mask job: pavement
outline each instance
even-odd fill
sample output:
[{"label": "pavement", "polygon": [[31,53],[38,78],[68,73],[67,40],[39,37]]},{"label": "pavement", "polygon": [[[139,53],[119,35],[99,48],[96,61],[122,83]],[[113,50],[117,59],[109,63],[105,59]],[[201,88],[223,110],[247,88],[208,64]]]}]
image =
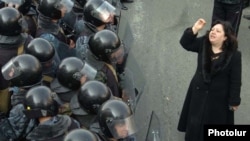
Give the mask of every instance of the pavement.
[{"label": "pavement", "polygon": [[[151,113],[153,110],[159,119],[159,127],[162,141],[184,141],[184,133],[178,132],[177,130],[177,126],[180,114],[188,86],[196,68],[196,54],[188,52],[181,47],[179,43],[179,40],[183,32],[187,27],[192,26],[195,21],[199,18],[204,18],[207,22],[205,29],[198,35],[202,35],[210,27],[213,3],[213,0],[173,0],[135,0],[134,3],[125,4],[129,9],[122,11],[122,18],[127,18],[131,29],[133,38],[130,43],[131,47],[131,52],[139,68],[145,79],[142,83],[146,83],[144,89],[143,93],[138,103],[136,110],[136,121],[138,128],[137,137],[138,141],[145,141]],[[235,124],[250,124],[250,111],[249,113],[250,105],[250,96],[248,88],[250,88],[250,67],[249,63],[250,59],[250,48],[249,44],[250,40],[250,31],[248,27],[250,25],[250,21],[243,18],[242,17],[238,36],[239,46],[239,50],[242,51],[242,92],[241,90],[242,101],[238,111],[235,112]],[[250,14],[250,7],[243,10],[243,14]]]}]

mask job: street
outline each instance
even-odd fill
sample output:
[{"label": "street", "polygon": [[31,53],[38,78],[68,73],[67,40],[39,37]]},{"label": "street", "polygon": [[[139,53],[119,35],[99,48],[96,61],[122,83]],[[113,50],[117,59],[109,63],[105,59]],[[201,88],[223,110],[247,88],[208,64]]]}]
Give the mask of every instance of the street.
[{"label": "street", "polygon": [[[125,4],[128,8],[128,10],[122,10],[122,17],[127,19],[133,35],[133,39],[131,42],[131,50],[130,50],[139,66],[141,72],[145,79],[145,85],[143,93],[140,98],[135,112],[138,129],[137,137],[139,141],[145,141],[151,112],[154,111],[159,118],[161,133],[161,141],[184,141],[184,133],[177,131],[177,125],[189,83],[196,69],[196,54],[185,50],[179,45],[179,40],[184,30],[188,27],[192,26],[195,21],[199,18],[204,18],[207,22],[205,29],[198,35],[203,35],[204,32],[210,28],[213,4],[213,0],[144,0],[134,0],[134,3]],[[250,106],[249,102],[250,98],[248,89],[250,86],[250,66],[248,61],[250,60],[250,50],[249,46],[250,36],[250,31],[248,27],[250,25],[250,21],[242,18],[238,36],[239,44],[239,50],[242,51],[242,92],[241,90],[242,101],[238,111],[235,112],[235,124],[250,124],[249,112]],[[250,8],[248,7],[242,12],[245,13],[250,14]]]}]

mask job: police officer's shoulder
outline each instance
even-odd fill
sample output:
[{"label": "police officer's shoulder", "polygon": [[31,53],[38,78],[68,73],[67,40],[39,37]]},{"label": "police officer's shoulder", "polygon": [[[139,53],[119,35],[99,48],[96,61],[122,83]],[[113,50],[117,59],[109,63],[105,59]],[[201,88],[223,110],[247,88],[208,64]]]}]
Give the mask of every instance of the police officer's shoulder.
[{"label": "police officer's shoulder", "polygon": [[44,33],[40,35],[40,38],[43,38],[49,41],[54,41],[56,39],[54,35],[49,33]]},{"label": "police officer's shoulder", "polygon": [[86,21],[82,20],[78,20],[75,24],[74,29],[76,33],[76,35],[80,35],[82,33],[87,32]]}]

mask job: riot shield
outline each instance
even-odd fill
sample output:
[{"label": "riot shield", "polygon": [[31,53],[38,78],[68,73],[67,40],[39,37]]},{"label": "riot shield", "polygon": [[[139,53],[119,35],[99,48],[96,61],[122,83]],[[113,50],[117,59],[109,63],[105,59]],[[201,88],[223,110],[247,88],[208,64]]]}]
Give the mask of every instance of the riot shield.
[{"label": "riot shield", "polygon": [[154,111],[152,111],[149,124],[148,130],[147,132],[146,141],[161,141],[161,135],[160,124],[158,116],[156,115]]},{"label": "riot shield", "polygon": [[[118,9],[116,12],[120,12],[120,14],[115,13],[120,16],[116,16],[117,22],[117,33],[123,44],[125,48],[125,58],[126,58],[123,64],[119,64],[122,69],[123,73],[119,75],[122,80],[121,85],[123,85],[123,100],[128,103],[128,104],[135,113],[136,106],[143,92],[146,82],[145,78],[137,62],[134,57],[132,52],[130,52],[131,47],[132,48],[134,41],[134,39],[130,25],[126,17],[122,16],[120,0],[116,5],[112,4],[113,5]],[[109,0],[110,3],[115,0]],[[118,70],[119,74],[119,67],[117,65]],[[124,72],[123,70],[124,67]]]},{"label": "riot shield", "polygon": [[[135,97],[136,103],[138,103],[141,96],[144,91],[145,86],[146,84],[146,80],[144,75],[141,70],[141,69],[136,60],[134,57],[133,52],[130,52],[128,55],[126,65],[126,67],[129,71],[132,76],[133,80],[133,84],[135,89],[134,88],[135,92]],[[132,83],[131,81],[130,83]]]},{"label": "riot shield", "polygon": [[145,78],[137,62],[134,57],[132,52],[130,52],[127,57],[127,58],[124,71],[123,73],[119,75],[121,85],[123,89],[123,100],[128,103],[128,104],[135,113],[136,106],[144,90],[144,89],[146,82]]},{"label": "riot shield", "polygon": [[117,32],[119,37],[127,48],[130,50],[130,49],[132,46],[134,42],[134,39],[130,25],[126,17],[121,15],[119,18],[119,22],[117,26],[118,27],[118,31]]},{"label": "riot shield", "polygon": [[124,101],[129,105],[133,112],[133,113],[135,112],[136,104],[137,104],[136,101],[136,93],[135,89],[134,78],[133,74],[130,69],[130,68],[126,67],[128,68],[125,68],[123,73],[119,75],[120,80],[121,78],[120,83],[122,87],[122,97],[123,101]]}]

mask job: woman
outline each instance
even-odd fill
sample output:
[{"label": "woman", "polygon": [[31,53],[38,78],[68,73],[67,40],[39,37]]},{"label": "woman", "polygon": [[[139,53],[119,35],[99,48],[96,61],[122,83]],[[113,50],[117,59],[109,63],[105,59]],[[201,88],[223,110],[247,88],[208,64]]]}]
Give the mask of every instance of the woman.
[{"label": "woman", "polygon": [[187,141],[203,141],[203,125],[212,124],[234,124],[234,111],[236,111],[241,101],[240,95],[241,85],[241,53],[237,49],[238,45],[237,40],[230,23],[223,21],[215,21],[211,29],[203,37],[197,37],[198,32],[205,26],[206,22],[204,19],[200,19],[195,22],[192,28],[187,28],[181,38],[180,43],[184,49],[198,53],[197,65],[197,69],[189,87],[183,107],[178,126],[178,130],[182,132],[186,132],[185,139]]}]

